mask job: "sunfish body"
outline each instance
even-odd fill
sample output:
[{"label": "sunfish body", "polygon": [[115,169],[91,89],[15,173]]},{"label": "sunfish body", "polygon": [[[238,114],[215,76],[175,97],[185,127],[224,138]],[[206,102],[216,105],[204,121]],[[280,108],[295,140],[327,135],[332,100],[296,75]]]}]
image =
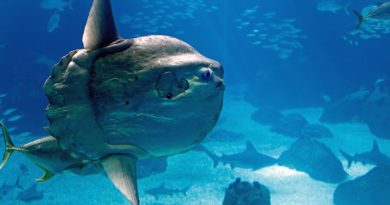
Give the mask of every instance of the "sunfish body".
[{"label": "sunfish body", "polygon": [[385,20],[390,20],[390,2],[387,2],[379,4],[373,11],[372,11],[365,16],[364,16],[357,11],[355,9],[354,12],[358,17],[359,18],[358,22],[357,29],[360,29],[362,24],[366,19]]}]

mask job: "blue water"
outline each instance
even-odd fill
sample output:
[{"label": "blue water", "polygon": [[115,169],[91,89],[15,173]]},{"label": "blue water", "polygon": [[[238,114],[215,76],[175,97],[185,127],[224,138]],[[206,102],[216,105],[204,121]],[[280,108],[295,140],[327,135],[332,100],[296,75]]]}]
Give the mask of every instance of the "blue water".
[{"label": "blue water", "polygon": [[[262,125],[252,121],[251,116],[258,108],[271,106],[284,113],[299,112],[311,123],[324,123],[333,133],[335,138],[323,140],[343,163],[350,180],[367,173],[373,166],[357,164],[349,170],[346,166],[346,160],[339,154],[338,149],[344,149],[351,153],[369,151],[372,145],[372,140],[377,139],[382,152],[390,154],[390,139],[376,134],[365,121],[349,121],[334,123],[319,121],[323,109],[330,103],[336,102],[351,93],[363,89],[372,91],[378,79],[386,81],[389,76],[390,56],[390,25],[389,21],[365,22],[360,31],[356,31],[357,18],[351,10],[355,9],[364,13],[363,9],[377,4],[377,1],[315,0],[283,0],[271,1],[249,0],[238,1],[216,0],[133,0],[129,1],[111,1],[120,37],[129,38],[153,34],[174,36],[188,43],[205,56],[219,61],[225,69],[226,96],[222,115],[215,129],[232,131],[244,135],[244,139],[205,142],[205,146],[218,154],[239,152],[245,149],[245,140],[252,140],[259,152],[277,157],[290,146],[295,139],[271,132],[269,125]],[[67,1],[45,0],[55,4],[54,8],[43,7],[42,0],[1,0],[0,5],[0,118],[8,128],[14,128],[11,134],[18,145],[48,134],[44,128],[48,123],[44,113],[48,102],[41,87],[51,72],[51,66],[70,51],[82,48],[81,37],[92,1],[71,1],[71,5],[58,5]],[[333,204],[333,193],[338,184],[317,181],[304,173],[280,166],[252,171],[248,169],[234,169],[221,165],[214,169],[210,160],[204,153],[192,152],[168,158],[168,171],[140,180],[141,204],[222,204],[225,190],[238,176],[248,181],[257,181],[271,188],[271,202],[276,205],[303,204],[308,197],[307,204],[319,205]],[[38,189],[43,191],[43,196],[29,202],[17,199],[20,188],[12,188],[8,193],[0,193],[0,204],[116,204],[127,204],[125,200],[103,175],[83,177],[77,176],[57,176],[51,181],[38,185]],[[19,175],[22,188],[30,187],[41,172],[23,156],[16,154],[0,173],[0,184],[13,184]],[[144,190],[158,186],[165,181],[171,187],[181,188],[190,184],[192,188],[184,195],[180,193],[156,198],[147,195]],[[332,3],[336,11],[324,11],[318,7],[321,2]],[[382,106],[384,118],[389,120],[390,113],[386,106]],[[25,164],[29,170],[23,175],[19,164]],[[59,25],[49,21],[56,17]],[[195,159],[199,161],[197,165],[189,163]],[[295,195],[292,190],[301,189]],[[282,183],[285,176],[287,184]],[[94,181],[101,181],[95,186]]]}]

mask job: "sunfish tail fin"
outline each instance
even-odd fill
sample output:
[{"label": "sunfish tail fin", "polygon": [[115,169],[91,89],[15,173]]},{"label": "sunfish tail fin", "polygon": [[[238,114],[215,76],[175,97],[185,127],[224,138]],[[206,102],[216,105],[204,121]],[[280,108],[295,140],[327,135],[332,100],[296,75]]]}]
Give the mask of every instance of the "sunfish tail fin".
[{"label": "sunfish tail fin", "polygon": [[348,154],[342,150],[341,149],[339,150],[342,155],[346,158],[348,163],[347,167],[350,168],[352,164],[353,160],[353,156],[352,156]]},{"label": "sunfish tail fin", "polygon": [[139,199],[137,186],[136,169],[136,158],[131,156],[123,155],[113,155],[108,157],[102,161],[102,165],[107,175],[118,190],[120,190],[123,195],[134,205],[139,205]]},{"label": "sunfish tail fin", "polygon": [[358,23],[356,29],[356,30],[360,30],[361,27],[364,21],[364,17],[356,10],[353,10],[353,11],[358,18]]},{"label": "sunfish tail fin", "polygon": [[2,131],[3,138],[5,143],[5,150],[3,155],[3,159],[0,165],[0,170],[4,167],[10,158],[13,152],[16,150],[14,145],[11,139],[7,129],[3,123],[1,121],[0,123],[0,127]]}]

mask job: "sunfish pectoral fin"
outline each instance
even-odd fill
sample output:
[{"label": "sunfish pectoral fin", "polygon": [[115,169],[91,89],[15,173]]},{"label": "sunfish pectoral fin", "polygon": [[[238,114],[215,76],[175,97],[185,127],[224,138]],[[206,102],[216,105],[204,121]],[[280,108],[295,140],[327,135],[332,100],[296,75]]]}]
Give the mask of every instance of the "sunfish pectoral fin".
[{"label": "sunfish pectoral fin", "polygon": [[85,49],[91,50],[100,48],[105,47],[117,40],[119,38],[117,32],[112,11],[110,0],[94,0],[92,7],[90,11],[86,26],[85,27],[82,41]]},{"label": "sunfish pectoral fin", "polygon": [[113,155],[104,159],[101,163],[107,175],[113,183],[117,189],[119,189],[124,196],[134,205],[139,205],[139,199],[137,187],[136,170],[136,163],[137,159],[134,157],[126,155]]},{"label": "sunfish pectoral fin", "polygon": [[44,175],[41,177],[36,179],[36,182],[43,182],[48,180],[52,178],[52,177],[56,174],[46,169],[41,167],[44,171]]}]

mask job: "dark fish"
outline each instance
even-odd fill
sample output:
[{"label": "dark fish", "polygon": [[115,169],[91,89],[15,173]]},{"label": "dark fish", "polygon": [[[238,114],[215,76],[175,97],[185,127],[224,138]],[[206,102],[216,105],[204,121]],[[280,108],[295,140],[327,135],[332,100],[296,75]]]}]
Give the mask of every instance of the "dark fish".
[{"label": "dark fish", "polygon": [[212,153],[206,148],[202,146],[200,146],[195,150],[199,151],[203,151],[212,159],[214,163],[214,167],[216,167],[220,161],[224,164],[228,164],[233,168],[237,167],[255,170],[265,167],[270,166],[276,163],[276,159],[273,158],[269,156],[259,153],[255,148],[253,144],[249,141],[247,141],[246,146],[246,148],[243,152],[235,154],[218,156],[213,153]]},{"label": "dark fish", "polygon": [[360,162],[363,164],[371,164],[379,166],[383,165],[388,166],[390,166],[390,158],[381,152],[378,145],[376,141],[374,139],[373,147],[370,152],[365,152],[357,154],[353,155],[355,156],[350,155],[345,152],[341,150],[340,151],[343,156],[347,159],[348,163],[348,168],[350,168],[353,162],[354,163]]},{"label": "dark fish", "polygon": [[162,183],[159,187],[153,188],[144,191],[146,192],[144,193],[154,196],[156,200],[158,200],[159,196],[167,195],[171,196],[176,194],[180,194],[181,193],[186,196],[187,192],[191,186],[186,187],[182,189],[173,189],[165,187],[165,183]]},{"label": "dark fish", "polygon": [[42,199],[43,197],[43,191],[39,191],[38,192],[36,183],[30,186],[30,187],[23,191],[19,192],[16,198],[17,199],[26,202],[30,202]]},{"label": "dark fish", "polygon": [[17,180],[16,180],[15,184],[11,185],[4,183],[0,188],[0,199],[3,196],[7,195],[10,191],[16,188],[22,189],[24,188],[20,185],[19,180],[20,182],[20,178],[19,176]]},{"label": "dark fish", "polygon": [[20,171],[24,174],[27,174],[28,170],[29,171],[27,166],[24,164],[20,164],[19,167]]},{"label": "dark fish", "polygon": [[167,157],[164,157],[160,158],[156,158],[139,160],[137,163],[137,178],[140,179],[144,178],[157,174],[162,173],[166,171],[168,166]]}]

